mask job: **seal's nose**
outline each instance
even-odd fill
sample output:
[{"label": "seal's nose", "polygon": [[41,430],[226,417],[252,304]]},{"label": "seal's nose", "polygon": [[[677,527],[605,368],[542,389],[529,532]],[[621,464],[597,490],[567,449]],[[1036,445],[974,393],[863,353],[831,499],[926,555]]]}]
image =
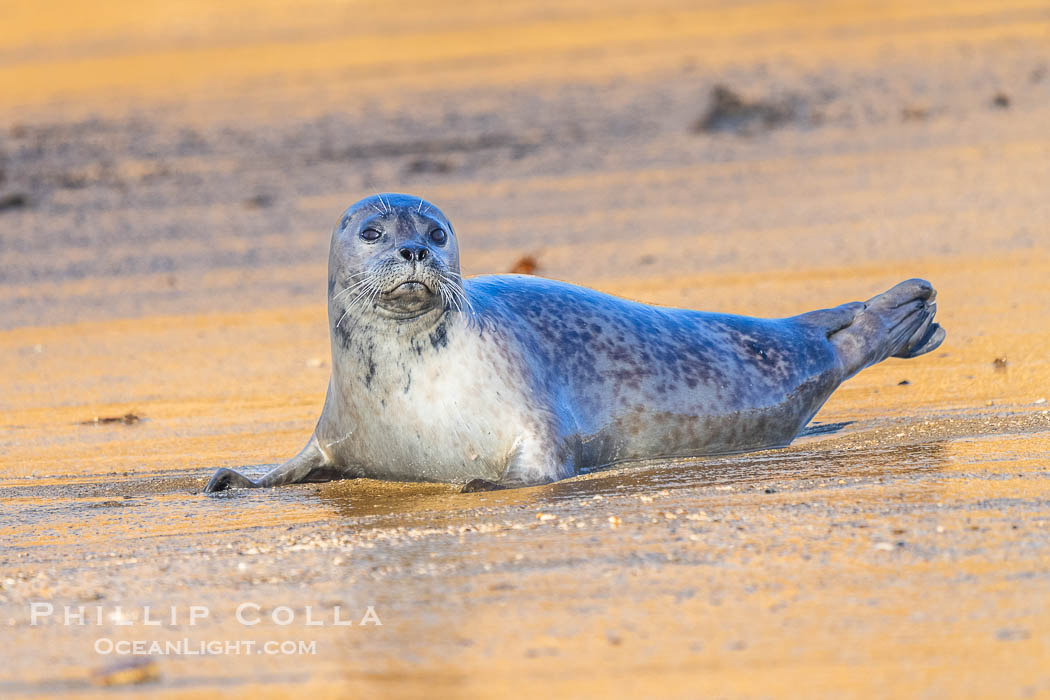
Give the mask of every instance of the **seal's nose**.
[{"label": "seal's nose", "polygon": [[399,248],[398,254],[405,260],[410,261],[414,260],[419,261],[423,261],[427,256],[429,251],[426,247],[418,244],[406,244]]}]

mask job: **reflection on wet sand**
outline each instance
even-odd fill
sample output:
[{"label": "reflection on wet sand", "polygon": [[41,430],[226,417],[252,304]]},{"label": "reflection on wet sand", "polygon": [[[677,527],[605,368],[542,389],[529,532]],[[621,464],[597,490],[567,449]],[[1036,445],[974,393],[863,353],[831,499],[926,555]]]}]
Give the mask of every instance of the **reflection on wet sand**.
[{"label": "reflection on wet sand", "polygon": [[544,497],[551,500],[570,499],[640,490],[711,487],[725,485],[738,485],[744,488],[754,482],[770,483],[781,479],[794,480],[840,478],[844,476],[868,478],[886,475],[901,476],[918,471],[936,471],[941,465],[944,443],[936,442],[913,445],[858,449],[854,448],[788,452],[765,452],[758,455],[712,458],[700,460],[686,459],[617,468],[615,474],[601,473],[585,478],[556,483],[543,488]]},{"label": "reflection on wet sand", "polygon": [[[834,437],[834,433],[853,422],[836,423],[836,430],[820,429],[807,434],[818,439],[777,450],[717,457],[666,459],[615,465],[608,469],[543,486],[463,495],[457,485],[389,482],[362,479],[345,480],[261,490],[235,490],[207,496],[200,492],[207,475],[173,472],[116,478],[57,478],[9,481],[0,485],[0,496],[8,505],[12,525],[5,530],[12,546],[31,533],[38,538],[58,522],[68,522],[67,537],[81,537],[81,529],[96,531],[109,520],[108,511],[122,511],[121,520],[137,520],[141,532],[174,534],[180,530],[171,523],[173,514],[192,512],[203,517],[210,513],[221,513],[224,520],[274,510],[297,511],[307,519],[323,519],[329,511],[364,527],[386,527],[426,519],[465,518],[476,508],[538,507],[546,504],[675,489],[750,488],[752,484],[772,485],[786,481],[800,486],[808,481],[934,476],[946,467],[946,452],[955,456],[990,433],[1039,435],[1039,429],[1050,429],[1050,418],[1043,414],[1022,414],[1010,417],[929,420],[856,430]],[[974,464],[994,461],[991,454],[970,448]],[[911,438],[906,444],[887,443],[886,432]],[[266,471],[271,465],[247,466],[247,473]],[[961,468],[958,459],[952,460],[953,469]]]}]

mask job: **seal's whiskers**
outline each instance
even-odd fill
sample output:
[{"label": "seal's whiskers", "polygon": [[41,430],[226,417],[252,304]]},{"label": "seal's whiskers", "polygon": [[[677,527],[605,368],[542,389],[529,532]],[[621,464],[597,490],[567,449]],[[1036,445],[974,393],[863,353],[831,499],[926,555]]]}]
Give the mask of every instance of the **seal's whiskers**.
[{"label": "seal's whiskers", "polygon": [[332,297],[333,301],[351,292],[360,288],[371,281],[369,278],[371,272],[366,272],[350,277],[365,277],[365,279],[360,279],[346,287]]},{"label": "seal's whiskers", "polygon": [[450,271],[442,271],[441,275],[443,288],[447,287],[450,295],[456,300],[457,311],[465,314],[470,324],[473,325],[477,322],[478,317],[473,305],[462,286],[462,276],[457,273]]},{"label": "seal's whiskers", "polygon": [[371,303],[381,290],[377,280],[373,277],[368,278],[356,286],[360,288],[350,301],[347,304],[342,315],[335,325],[337,328],[350,312],[367,297]]}]

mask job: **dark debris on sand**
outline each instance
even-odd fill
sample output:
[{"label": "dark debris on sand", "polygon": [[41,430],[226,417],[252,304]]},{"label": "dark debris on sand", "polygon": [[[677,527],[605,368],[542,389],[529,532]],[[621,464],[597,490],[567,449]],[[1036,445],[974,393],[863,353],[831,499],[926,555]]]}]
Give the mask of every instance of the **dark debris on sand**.
[{"label": "dark debris on sand", "polygon": [[707,111],[693,126],[693,131],[699,133],[730,132],[749,134],[778,128],[797,118],[798,114],[798,100],[793,98],[777,100],[747,100],[725,85],[719,84],[713,87]]},{"label": "dark debris on sand", "polygon": [[525,274],[530,275],[534,274],[538,268],[538,263],[535,257],[528,255],[524,255],[510,268],[509,272],[513,274]]},{"label": "dark debris on sand", "polygon": [[26,207],[29,203],[29,199],[25,194],[17,192],[4,195],[0,195],[0,212]]},{"label": "dark debris on sand", "polygon": [[930,117],[930,110],[926,107],[915,105],[907,105],[901,109],[901,119],[905,122],[913,122],[924,121]]},{"label": "dark debris on sand", "polygon": [[121,423],[128,425],[134,424],[140,421],[141,417],[136,414],[130,412],[120,416],[107,416],[103,417],[95,416],[93,419],[81,422],[80,425],[95,425]]},{"label": "dark debris on sand", "polygon": [[107,687],[137,685],[153,683],[161,679],[158,664],[151,658],[134,658],[130,660],[122,660],[95,670],[91,676],[95,685]]},{"label": "dark debris on sand", "polygon": [[245,208],[250,209],[259,209],[271,207],[275,203],[275,198],[269,194],[261,193],[253,196],[243,201]]},{"label": "dark debris on sand", "polygon": [[443,158],[420,157],[412,160],[407,163],[404,169],[407,174],[446,174],[454,171],[454,166],[450,160]]}]

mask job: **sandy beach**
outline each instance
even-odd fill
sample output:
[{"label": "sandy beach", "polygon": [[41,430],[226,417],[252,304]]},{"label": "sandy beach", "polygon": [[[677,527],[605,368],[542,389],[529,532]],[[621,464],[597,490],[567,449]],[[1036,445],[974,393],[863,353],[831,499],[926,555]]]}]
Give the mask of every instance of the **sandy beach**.
[{"label": "sandy beach", "polygon": [[[0,697],[92,697],[120,692],[168,697],[620,697],[1050,697],[1050,77],[1050,4],[1020,0],[939,2],[567,2],[245,3],[58,2],[9,7],[0,34],[0,615],[6,641]],[[654,304],[775,317],[867,298],[910,276],[934,282],[946,343],[918,360],[889,360],[846,382],[791,448],[747,455],[633,465],[537,488],[469,495],[445,485],[348,481],[206,497],[200,489],[220,465],[257,474],[299,451],[319,414],[330,370],[325,300],[329,233],[345,205],[377,191],[413,192],[438,204],[457,226],[465,275],[508,271],[528,256],[539,274]],[[312,652],[125,655],[100,652],[103,641],[307,643]]]}]

